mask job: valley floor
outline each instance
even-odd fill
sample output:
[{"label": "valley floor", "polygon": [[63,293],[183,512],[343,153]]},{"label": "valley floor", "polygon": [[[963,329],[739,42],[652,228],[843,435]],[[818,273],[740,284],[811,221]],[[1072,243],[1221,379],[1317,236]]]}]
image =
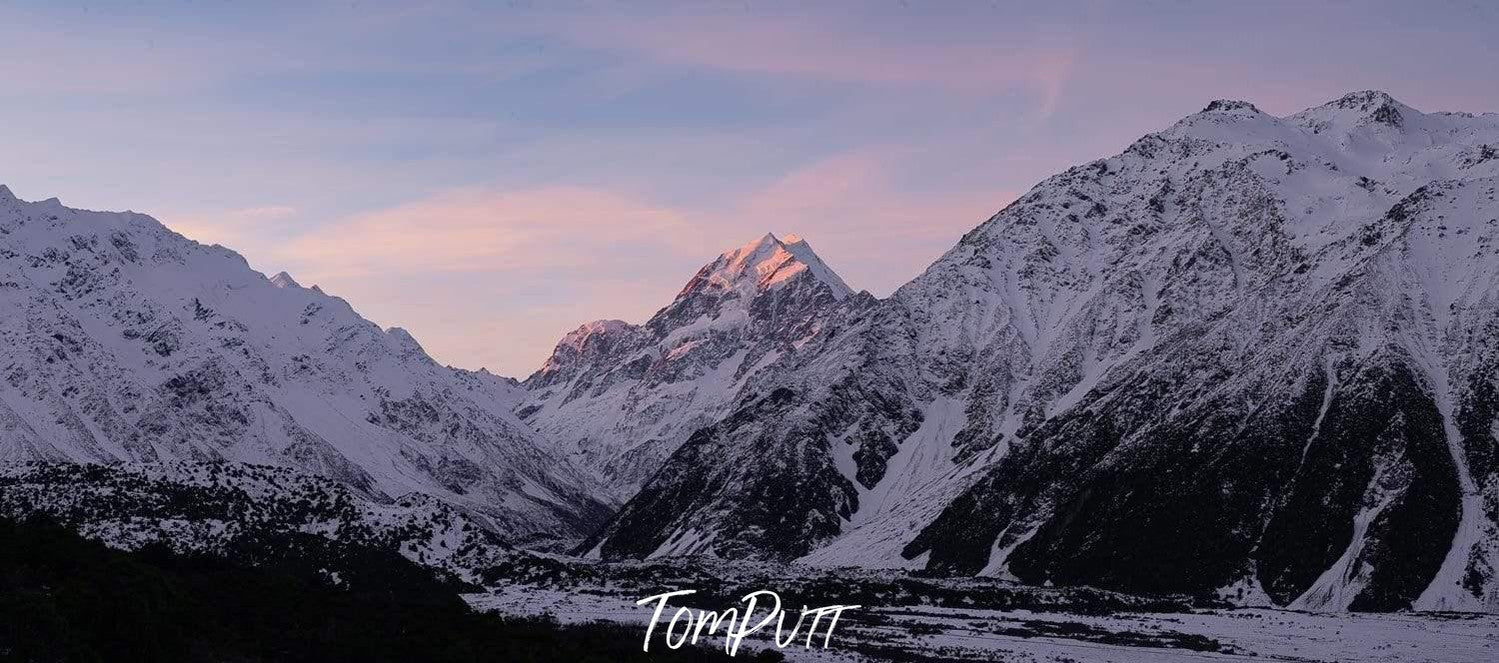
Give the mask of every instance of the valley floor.
[{"label": "valley floor", "polygon": [[[846,612],[827,649],[794,647],[782,650],[789,660],[834,661],[961,661],[1094,662],[1325,661],[1474,662],[1499,660],[1499,615],[1440,613],[1311,613],[1251,608],[1162,612],[1121,612],[1101,614],[1027,610],[993,610],[922,606],[868,607]],[[651,606],[635,606],[638,597],[596,588],[574,591],[518,585],[463,597],[475,608],[510,615],[551,614],[564,623],[598,621],[638,625],[642,636],[653,612]],[[752,645],[765,648],[770,642],[750,639],[740,656]],[[812,641],[815,648],[823,644],[821,634]],[[722,645],[722,639],[713,639],[708,646]],[[656,630],[663,629],[670,610]]]}]

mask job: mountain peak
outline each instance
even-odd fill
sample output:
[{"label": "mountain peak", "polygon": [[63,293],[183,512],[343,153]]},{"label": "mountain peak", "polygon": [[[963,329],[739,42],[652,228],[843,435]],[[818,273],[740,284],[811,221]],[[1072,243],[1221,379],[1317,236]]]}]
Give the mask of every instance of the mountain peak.
[{"label": "mountain peak", "polygon": [[624,321],[616,319],[601,319],[584,323],[566,334],[560,339],[547,359],[531,378],[537,384],[550,384],[549,380],[586,361],[588,356],[595,354],[608,354],[623,339],[627,339],[637,327]]},{"label": "mountain peak", "polygon": [[690,437],[789,362],[781,358],[795,355],[814,340],[852,292],[800,236],[767,233],[720,255],[699,269],[671,302],[638,327],[618,320],[598,320],[581,326],[561,339],[543,366],[523,382],[531,398],[514,412],[541,434],[556,441],[564,452],[598,471],[613,497],[624,503]]},{"label": "mountain peak", "polygon": [[1325,105],[1334,105],[1341,108],[1357,108],[1361,110],[1368,110],[1379,105],[1400,103],[1392,96],[1384,91],[1376,90],[1365,90],[1363,91],[1351,92],[1336,100],[1330,102]]},{"label": "mountain peak", "polygon": [[735,291],[750,295],[776,288],[804,272],[810,273],[813,278],[829,287],[835,298],[840,299],[852,293],[852,289],[826,265],[805,240],[793,234],[782,240],[770,232],[765,235],[719,257],[701,270],[680,294],[679,298],[702,290]]},{"label": "mountain peak", "polygon": [[6,202],[15,201],[16,198],[10,189],[6,185],[0,184],[0,202]]},{"label": "mountain peak", "polygon": [[397,342],[404,350],[425,353],[424,349],[420,344],[406,329],[396,326],[392,326],[385,330],[387,334],[394,338]]},{"label": "mountain peak", "polygon": [[1226,99],[1219,99],[1211,102],[1201,112],[1205,113],[1216,112],[1245,112],[1257,114],[1261,112],[1255,105],[1247,101]]},{"label": "mountain peak", "polygon": [[298,288],[302,286],[286,271],[280,271],[269,279],[273,285],[279,288]]},{"label": "mountain peak", "polygon": [[1350,93],[1317,107],[1312,108],[1292,116],[1303,124],[1320,131],[1331,126],[1354,127],[1372,125],[1381,125],[1399,129],[1412,120],[1422,116],[1421,112],[1400,102],[1386,92],[1375,90],[1366,90]]}]

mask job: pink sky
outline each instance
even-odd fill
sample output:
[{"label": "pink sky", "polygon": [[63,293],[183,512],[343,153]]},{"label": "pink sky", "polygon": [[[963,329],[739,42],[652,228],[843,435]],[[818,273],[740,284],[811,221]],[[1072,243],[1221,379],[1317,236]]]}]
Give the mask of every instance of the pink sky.
[{"label": "pink sky", "polygon": [[871,4],[749,4],[704,9],[689,5],[585,4],[561,11],[463,3],[129,7],[26,3],[0,6],[1,181],[21,195],[88,207],[144,210],[191,237],[236,248],[266,274],[282,270],[345,298],[375,322],[408,328],[441,362],[523,376],[539,365],[560,335],[590,318],[642,320],[666,302],[703,262],[766,232],[803,235],[850,285],[884,295],[914,276],[970,229],[1044,177],[1071,165],[1112,154],[1217,98],[1241,98],[1283,115],[1362,89],[1383,89],[1422,110],[1499,111],[1499,9],[1473,4],[1283,3]]}]

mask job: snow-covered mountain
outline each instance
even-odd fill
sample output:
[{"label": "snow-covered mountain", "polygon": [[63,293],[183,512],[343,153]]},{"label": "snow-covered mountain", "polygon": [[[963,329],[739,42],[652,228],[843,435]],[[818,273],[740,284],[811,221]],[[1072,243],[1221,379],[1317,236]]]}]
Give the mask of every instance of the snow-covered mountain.
[{"label": "snow-covered mountain", "polygon": [[609,514],[586,474],[549,452],[511,412],[522,393],[512,380],[439,366],[401,329],[383,330],[358,315],[345,301],[299,285],[286,273],[267,279],[229,249],[192,242],[145,215],[71,210],[55,200],[24,202],[0,185],[0,373],[0,462],[44,461],[161,463],[168,461],[235,461],[281,466],[338,481],[374,502],[389,502],[411,493],[431,495],[473,514],[495,532],[515,539],[584,537]]},{"label": "snow-covered mountain", "polygon": [[[1497,114],[1422,113],[1379,92],[1360,92],[1288,117],[1273,117],[1242,101],[1219,101],[1115,155],[1051,177],[975,229],[920,276],[883,301],[843,297],[790,352],[777,355],[734,387],[733,412],[692,434],[586,548],[605,559],[702,552],[836,565],[913,567],[941,573],[1002,575],[1036,583],[1087,584],[1134,591],[1217,592],[1242,602],[1339,609],[1499,609],[1499,121]],[[619,325],[599,347],[635,348],[640,330]]]},{"label": "snow-covered mountain", "polygon": [[639,326],[616,320],[591,321],[563,337],[546,363],[522,384],[530,394],[518,413],[561,451],[598,472],[619,502],[629,498],[693,432],[720,418],[742,398],[744,386],[756,372],[795,351],[821,329],[824,314],[846,300],[872,301],[872,297],[856,295],[813,251],[805,241],[793,235],[781,239],[769,234],[714,259],[698,271],[670,304]]},{"label": "snow-covered mountain", "polygon": [[178,536],[212,546],[225,531],[266,526],[354,532],[445,568],[475,570],[509,554],[505,542],[584,538],[588,555],[617,560],[689,553],[1001,576],[1030,582],[1200,594],[1308,609],[1499,609],[1499,114],[1422,113],[1379,92],[1361,92],[1288,117],[1270,117],[1244,101],[1219,101],[1115,155],[1053,176],[972,231],[924,273],[883,300],[852,291],[801,240],[768,235],[708,263],[669,305],[643,324],[594,321],[565,336],[545,365],[523,383],[437,365],[404,330],[380,330],[339,300],[281,274],[266,279],[230,250],[193,243],[143,215],[72,210],[55,201],[21,202],[0,186],[0,488],[5,511],[47,510],[107,540]]}]

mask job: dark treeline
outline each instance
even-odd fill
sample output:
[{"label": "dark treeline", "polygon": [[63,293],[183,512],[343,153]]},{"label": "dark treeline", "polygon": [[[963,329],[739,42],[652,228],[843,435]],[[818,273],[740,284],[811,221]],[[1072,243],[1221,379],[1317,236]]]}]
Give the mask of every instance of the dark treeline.
[{"label": "dark treeline", "polygon": [[0,660],[33,661],[538,661],[732,661],[721,650],[653,648],[649,654],[641,652],[641,629],[608,625],[561,626],[551,619],[514,619],[472,611],[457,595],[457,588],[393,552],[343,546],[318,537],[298,535],[239,542],[227,557],[177,553],[158,545],[131,552],[114,550],[51,523],[0,521]]}]

